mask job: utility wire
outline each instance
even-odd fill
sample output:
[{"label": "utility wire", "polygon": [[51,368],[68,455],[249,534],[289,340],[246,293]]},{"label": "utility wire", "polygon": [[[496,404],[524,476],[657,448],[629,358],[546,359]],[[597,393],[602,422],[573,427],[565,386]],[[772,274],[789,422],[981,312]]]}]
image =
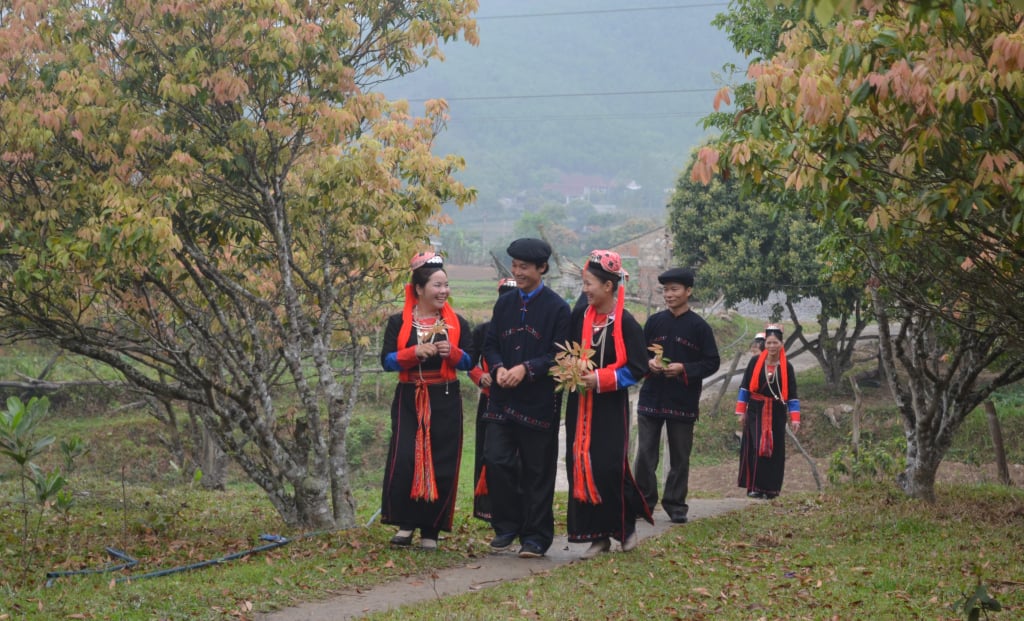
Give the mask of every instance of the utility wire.
[{"label": "utility wire", "polygon": [[448,121],[449,125],[461,122],[550,122],[626,119],[643,121],[656,119],[677,118],[703,118],[713,111],[703,112],[640,114],[621,113],[613,114],[595,114],[536,116],[527,117],[523,116],[514,117],[488,116],[467,116],[453,115]]},{"label": "utility wire", "polygon": [[[612,96],[676,94],[717,92],[720,88],[695,88],[690,89],[649,90],[637,91],[616,91],[581,93],[556,93],[525,95],[472,96],[466,97],[443,97],[447,102],[462,101],[513,100],[553,98],[601,97]],[[410,103],[427,101],[427,99],[407,99]]]},{"label": "utility wire", "polygon": [[729,3],[717,2],[696,4],[643,7],[569,11],[542,13],[487,16],[481,16],[474,18],[479,21],[484,20],[510,19],[588,15],[622,13],[688,9],[697,8],[726,7]]}]

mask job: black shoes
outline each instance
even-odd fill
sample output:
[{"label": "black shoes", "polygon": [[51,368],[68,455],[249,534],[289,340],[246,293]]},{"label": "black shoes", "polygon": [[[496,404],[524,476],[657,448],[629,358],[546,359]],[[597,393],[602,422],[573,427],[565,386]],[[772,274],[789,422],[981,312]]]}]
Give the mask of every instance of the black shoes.
[{"label": "black shoes", "polygon": [[512,546],[517,537],[516,533],[497,534],[489,544],[492,551],[503,551]]},{"label": "black shoes", "polygon": [[768,497],[764,493],[752,490],[747,492],[747,497],[754,499],[767,499]]},{"label": "black shoes", "polygon": [[518,556],[521,558],[538,558],[544,556],[545,551],[541,547],[534,543],[530,542],[524,542],[521,547]]},{"label": "black shoes", "polygon": [[413,535],[413,531],[398,531],[390,540],[390,544],[394,546],[406,547],[412,545]]}]

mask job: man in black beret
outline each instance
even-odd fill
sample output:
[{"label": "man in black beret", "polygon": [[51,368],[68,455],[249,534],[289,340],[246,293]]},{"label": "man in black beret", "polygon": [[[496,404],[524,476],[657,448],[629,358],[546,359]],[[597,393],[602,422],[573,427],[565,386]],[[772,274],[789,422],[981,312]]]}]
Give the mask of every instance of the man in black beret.
[{"label": "man in black beret", "polygon": [[483,417],[487,423],[484,444],[484,460],[487,494],[491,502],[491,522],[495,535],[490,544],[494,551],[506,550],[519,538],[521,545],[518,556],[525,558],[542,557],[553,541],[554,531],[553,501],[557,465],[561,394],[555,391],[555,381],[549,374],[559,344],[568,340],[570,311],[566,301],[543,283],[552,249],[548,243],[540,239],[524,238],[512,242],[506,251],[512,257],[511,270],[519,291],[501,295],[495,304],[483,347],[483,355],[492,378],[488,405]]},{"label": "man in black beret", "polygon": [[694,283],[694,271],[684,268],[673,268],[662,273],[658,279],[662,286],[666,309],[650,316],[645,324],[644,334],[648,347],[661,346],[661,356],[651,352],[648,375],[640,392],[638,404],[638,448],[634,471],[636,480],[652,511],[658,500],[658,480],[656,474],[659,458],[662,427],[667,431],[670,468],[661,500],[662,506],[673,523],[684,523],[689,519],[687,502],[689,462],[693,438],[693,427],[698,418],[703,380],[716,372],[720,365],[720,358],[711,326],[688,305]]},{"label": "man in black beret", "polygon": [[547,263],[552,253],[552,249],[549,243],[541,239],[529,238],[521,238],[513,241],[507,248],[507,253],[515,260],[525,261],[536,265],[543,268],[542,274],[548,272]]}]

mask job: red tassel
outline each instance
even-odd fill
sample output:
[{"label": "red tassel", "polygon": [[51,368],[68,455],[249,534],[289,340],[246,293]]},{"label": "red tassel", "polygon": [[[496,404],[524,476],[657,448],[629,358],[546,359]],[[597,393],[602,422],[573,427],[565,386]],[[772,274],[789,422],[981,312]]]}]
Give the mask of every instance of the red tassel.
[{"label": "red tassel", "polygon": [[430,431],[430,422],[431,412],[428,387],[423,383],[418,383],[415,390],[415,399],[418,422],[415,444],[415,451],[413,481],[410,497],[416,500],[437,501],[438,495],[432,457]]},{"label": "red tassel", "polygon": [[473,494],[477,497],[486,496],[488,495],[488,491],[486,479],[486,465],[482,465],[478,481]]},{"label": "red tassel", "polygon": [[588,504],[601,504],[602,500],[595,484],[590,453],[592,410],[592,394],[584,391],[580,396],[578,417],[574,442],[573,469],[574,484],[573,495],[575,499]]},{"label": "red tassel", "polygon": [[758,449],[758,456],[763,457],[771,457],[773,452],[772,411],[772,401],[766,401],[762,403],[761,420],[761,431]]}]

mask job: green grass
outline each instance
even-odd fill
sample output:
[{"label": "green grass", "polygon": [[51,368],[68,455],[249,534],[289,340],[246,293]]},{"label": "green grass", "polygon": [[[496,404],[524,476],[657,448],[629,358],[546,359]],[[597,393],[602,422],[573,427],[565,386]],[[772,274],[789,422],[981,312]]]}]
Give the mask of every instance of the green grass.
[{"label": "green grass", "polygon": [[[252,618],[254,614],[468,561],[485,552],[490,529],[470,516],[476,390],[464,382],[465,442],[454,529],[436,554],[391,549],[387,542],[394,530],[375,521],[394,378],[387,373],[380,381],[380,396],[361,399],[352,425],[353,485],[357,503],[356,529],[312,535],[287,529],[261,491],[235,472],[226,492],[206,492],[170,467],[170,455],[157,444],[160,426],[140,410],[109,411],[118,399],[85,394],[57,400],[45,429],[60,436],[81,435],[92,448],[70,480],[76,503],[66,518],[49,510],[29,527],[35,539],[26,559],[21,553],[22,520],[9,464],[0,462],[0,619],[209,619]],[[977,566],[988,590],[1009,610],[992,618],[1016,618],[1024,614],[1024,495],[1018,490],[992,486],[940,487],[934,506],[907,499],[887,481],[870,485],[830,487],[822,496],[790,494],[740,513],[697,521],[642,543],[634,554],[617,554],[467,596],[375,618],[682,618],[689,619],[810,618],[961,618],[949,606],[974,584],[973,569]],[[106,545],[121,549],[141,561],[131,574],[171,569],[255,547],[263,533],[290,537],[289,545],[214,567],[136,581],[116,581],[129,573],[64,577],[45,588],[46,571],[104,567],[112,562],[104,552]],[[819,415],[824,406],[853,402],[848,385],[833,393],[813,372],[800,377],[805,414],[801,440],[822,458],[848,439],[848,425],[833,430]],[[720,414],[705,413],[697,427],[693,466],[734,461],[736,425],[730,393]],[[882,440],[902,432],[885,388],[865,388],[865,433]],[[1024,389],[1018,386],[995,395],[1012,461],[1019,463],[1024,415]],[[969,418],[953,449],[990,461],[986,421],[982,412]],[[743,319],[712,318],[720,343],[745,343]],[[564,532],[565,493],[556,496],[556,532]],[[41,462],[52,465],[60,461],[53,449]]]},{"label": "green grass", "polygon": [[1024,611],[1022,572],[1024,493],[1003,487],[941,488],[939,502],[930,506],[903,497],[887,486],[844,486],[824,495],[794,495],[720,517],[699,520],[645,541],[631,554],[611,554],[487,590],[374,615],[368,619],[608,619],[631,618],[726,619],[963,619],[952,607],[976,583],[972,571],[978,566],[989,593],[1002,603],[1005,612],[993,618],[1018,618]]}]

